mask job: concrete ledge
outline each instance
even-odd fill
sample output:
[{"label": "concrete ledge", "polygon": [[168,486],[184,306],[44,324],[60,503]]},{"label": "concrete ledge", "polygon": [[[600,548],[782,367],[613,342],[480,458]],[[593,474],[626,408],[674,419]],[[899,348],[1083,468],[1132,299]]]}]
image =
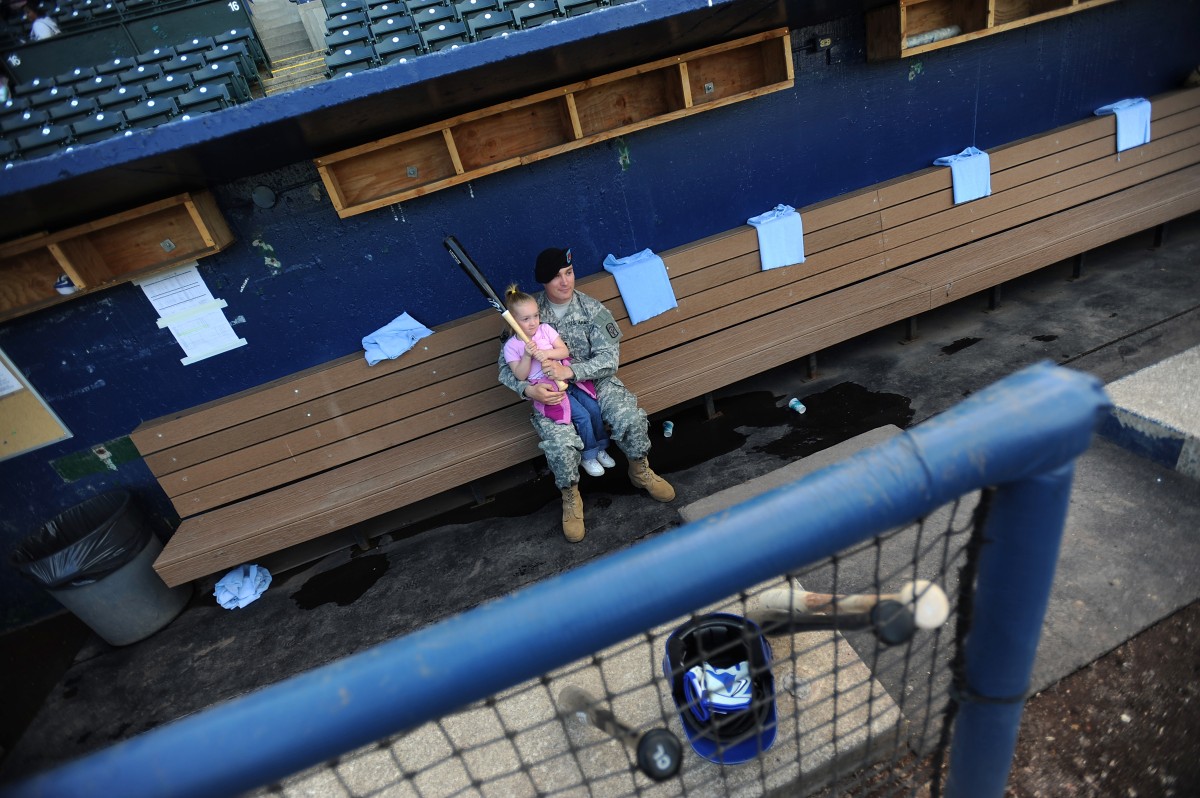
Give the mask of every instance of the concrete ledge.
[{"label": "concrete ledge", "polygon": [[1200,347],[1195,347],[1109,384],[1106,389],[1115,406],[1099,428],[1099,433],[1123,448],[1194,479],[1200,480]]}]

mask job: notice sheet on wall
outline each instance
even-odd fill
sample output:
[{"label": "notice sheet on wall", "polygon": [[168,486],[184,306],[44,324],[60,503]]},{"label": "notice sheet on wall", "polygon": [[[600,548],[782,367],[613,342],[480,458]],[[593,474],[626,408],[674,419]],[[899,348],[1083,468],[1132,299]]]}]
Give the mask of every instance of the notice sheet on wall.
[{"label": "notice sheet on wall", "polygon": [[196,262],[159,274],[137,282],[159,314],[158,327],[169,329],[185,352],[180,362],[187,365],[247,344],[246,340],[238,337],[222,312],[227,305],[225,300],[214,298],[200,274]]},{"label": "notice sheet on wall", "polygon": [[0,397],[22,390],[24,386],[8,368],[5,363],[0,362]]}]

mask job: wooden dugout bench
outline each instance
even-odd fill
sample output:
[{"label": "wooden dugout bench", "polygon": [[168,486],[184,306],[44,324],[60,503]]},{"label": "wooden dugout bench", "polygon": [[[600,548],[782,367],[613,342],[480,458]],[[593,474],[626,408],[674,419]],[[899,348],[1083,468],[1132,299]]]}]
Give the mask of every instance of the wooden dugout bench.
[{"label": "wooden dugout bench", "polygon": [[[745,225],[662,253],[680,307],[632,327],[612,277],[602,272],[578,280],[579,289],[607,303],[625,333],[620,374],[650,414],[693,400],[752,374],[788,363],[866,332],[896,322],[1200,209],[1200,88],[1154,98],[1151,143],[1116,154],[1114,117],[1095,117],[991,150],[993,194],[955,207],[948,168],[931,168],[801,209],[805,233],[806,263],[761,272],[755,229]],[[142,424],[131,436],[183,520],[154,566],[168,585],[177,585],[301,544],[541,456],[528,417],[529,407],[496,381],[499,321],[492,310],[443,324],[400,358],[368,367],[360,352],[217,401]]]}]

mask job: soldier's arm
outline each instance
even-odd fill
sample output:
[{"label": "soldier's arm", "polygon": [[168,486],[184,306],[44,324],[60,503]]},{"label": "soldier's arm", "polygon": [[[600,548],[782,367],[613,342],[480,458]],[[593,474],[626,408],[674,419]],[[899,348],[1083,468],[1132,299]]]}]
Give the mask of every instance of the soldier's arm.
[{"label": "soldier's arm", "polygon": [[506,359],[505,354],[502,349],[499,358],[498,366],[499,368],[499,381],[504,385],[515,392],[523,399],[527,398],[525,392],[529,385],[528,381],[519,379],[513,372]]},{"label": "soldier's arm", "polygon": [[589,331],[590,355],[585,358],[579,358],[577,353],[572,354],[573,359],[571,365],[576,380],[593,380],[613,376],[617,371],[619,363],[619,345],[621,333],[610,312],[601,306],[600,310],[593,316]]}]

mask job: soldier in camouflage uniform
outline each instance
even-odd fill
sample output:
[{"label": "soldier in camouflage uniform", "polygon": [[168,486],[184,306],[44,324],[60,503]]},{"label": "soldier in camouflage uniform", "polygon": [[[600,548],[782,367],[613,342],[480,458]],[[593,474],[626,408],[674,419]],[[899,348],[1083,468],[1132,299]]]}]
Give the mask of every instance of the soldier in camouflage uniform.
[{"label": "soldier in camouflage uniform", "polygon": [[[674,500],[674,488],[650,469],[647,458],[650,446],[647,417],[634,396],[617,377],[621,332],[611,314],[599,301],[575,291],[570,249],[547,249],[538,256],[534,275],[545,290],[536,297],[542,321],[554,327],[570,350],[570,365],[548,362],[543,366],[547,377],[564,382],[593,380],[603,417],[611,429],[610,437],[628,457],[630,481],[661,502]],[[578,485],[583,443],[572,424],[559,424],[539,413],[533,413],[530,419],[541,440],[540,444],[563,497],[563,532],[569,542],[580,542],[585,535],[582,505]],[[548,405],[560,404],[565,393],[550,385],[517,380],[502,352],[499,359],[499,380],[523,398],[536,400]]]}]

